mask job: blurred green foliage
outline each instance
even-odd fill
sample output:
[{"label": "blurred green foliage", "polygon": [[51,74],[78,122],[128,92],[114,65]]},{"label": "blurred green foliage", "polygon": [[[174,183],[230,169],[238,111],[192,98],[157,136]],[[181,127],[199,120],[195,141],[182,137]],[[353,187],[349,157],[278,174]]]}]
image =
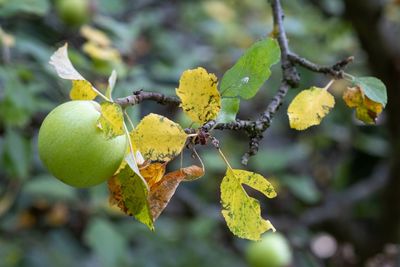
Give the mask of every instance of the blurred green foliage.
[{"label": "blurred green foliage", "polygon": [[[182,184],[166,211],[156,223],[156,231],[152,232],[108,205],[108,192],[105,184],[85,190],[78,190],[67,186],[49,176],[38,158],[36,146],[37,132],[44,117],[53,107],[68,100],[69,83],[58,79],[48,63],[51,53],[68,41],[71,60],[78,70],[99,88],[105,89],[108,76],[114,68],[118,71],[118,78],[114,97],[126,96],[139,89],[161,92],[172,96],[181,74],[185,69],[201,66],[221,77],[251,44],[270,33],[272,29],[272,17],[267,0],[185,1],[120,0],[116,1],[94,0],[89,4],[88,24],[105,32],[112,41],[112,46],[120,52],[121,60],[104,60],[91,56],[82,49],[86,41],[79,33],[79,26],[68,26],[60,17],[54,0],[0,0],[0,246],[0,267],[95,266],[166,266],[246,266],[242,252],[248,243],[231,236],[219,212],[219,183],[225,171],[223,162],[212,148],[199,150],[206,167],[206,176],[196,182]],[[263,209],[279,231],[280,225],[276,217],[288,215],[296,226],[296,218],[308,209],[323,202],[325,196],[337,192],[370,175],[375,166],[386,159],[389,146],[385,129],[381,127],[366,127],[357,124],[351,112],[338,97],[336,107],[321,125],[304,132],[290,131],[286,114],[287,104],[299,90],[292,90],[285,104],[278,113],[266,134],[259,153],[250,160],[248,168],[269,177],[279,192],[277,199],[261,202]],[[298,53],[319,63],[328,64],[349,55],[355,55],[357,60],[348,72],[367,74],[366,59],[349,24],[336,17],[326,18],[306,0],[300,1],[285,1],[286,18],[285,24],[292,48]],[[322,260],[311,253],[307,244],[318,230],[300,226],[285,232],[294,245],[296,266],[320,266]],[[273,66],[271,77],[253,100],[241,102],[240,118],[251,118],[262,112],[280,82],[280,66]],[[247,148],[248,139],[241,133],[224,132],[217,134],[223,150],[234,166],[240,167],[240,158]],[[151,103],[145,103],[128,110],[135,123],[144,115],[150,112],[160,113],[180,122],[185,128],[189,120],[176,110]],[[302,79],[301,88],[326,85],[326,77],[301,70]],[[375,203],[370,201],[354,208],[352,219],[373,217]],[[332,12],[341,12],[341,1],[325,1]],[[339,82],[333,86],[333,93],[339,97],[343,87]],[[194,163],[189,153],[184,154],[184,164]],[[172,168],[179,168],[179,162],[174,162]]]}]

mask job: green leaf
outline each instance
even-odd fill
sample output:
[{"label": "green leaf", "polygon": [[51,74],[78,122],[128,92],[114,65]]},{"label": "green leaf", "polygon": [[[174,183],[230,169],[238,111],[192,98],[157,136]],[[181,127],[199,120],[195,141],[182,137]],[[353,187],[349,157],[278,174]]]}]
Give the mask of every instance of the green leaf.
[{"label": "green leaf", "polygon": [[263,84],[269,77],[271,73],[270,67],[280,61],[280,49],[276,39],[268,38],[263,40],[259,41],[252,45],[236,63],[233,67],[226,72],[223,77],[221,83],[220,89],[222,97],[236,97],[240,96],[241,98],[248,99],[252,98],[257,92]]},{"label": "green leaf", "polygon": [[101,262],[101,266],[106,267],[120,266],[123,262],[127,248],[128,243],[126,237],[119,233],[115,228],[112,223],[104,219],[97,218],[92,220],[91,220],[85,233],[84,238],[87,245],[94,251],[95,255],[99,258],[99,262]]},{"label": "green leaf", "polygon": [[24,179],[28,178],[29,170],[31,164],[32,158],[32,149],[30,141],[17,131],[10,128],[6,130],[4,141],[4,158],[5,166],[10,168],[6,170],[9,171],[11,175],[19,179]]},{"label": "green leaf", "polygon": [[116,175],[111,179],[110,179],[108,184],[111,195],[111,202],[115,203],[126,213],[135,217],[139,221],[149,227],[149,229],[154,230],[153,220],[150,209],[148,199],[148,195],[149,193],[146,185],[142,178],[137,175],[128,165]]},{"label": "green leaf", "polygon": [[254,240],[260,240],[261,234],[270,229],[275,230],[271,223],[261,217],[261,211],[259,202],[255,199],[248,196],[241,184],[245,184],[259,191],[269,198],[275,197],[276,193],[270,183],[262,176],[255,173],[242,170],[232,169],[228,168],[226,174],[221,184],[221,195],[222,213],[230,230],[239,237]]},{"label": "green leaf", "polygon": [[235,121],[236,117],[237,112],[238,113],[240,105],[240,99],[238,98],[222,98],[221,105],[221,109],[219,114],[217,118],[217,122],[220,123],[226,123],[230,122]]},{"label": "green leaf", "polygon": [[321,196],[321,195],[316,186],[313,179],[311,177],[305,176],[283,176],[285,177],[281,177],[282,184],[286,185],[293,194],[294,195],[299,199],[303,201],[308,204],[314,204],[320,200]]},{"label": "green leaf", "polygon": [[75,189],[66,185],[57,179],[49,175],[41,175],[33,179],[30,179],[24,184],[23,191],[26,194],[41,198],[45,197],[52,200],[65,200],[72,201],[78,198]]},{"label": "green leaf", "polygon": [[356,85],[360,86],[364,93],[369,99],[382,104],[384,107],[387,103],[387,93],[385,84],[380,80],[374,77],[357,77],[353,80]]},{"label": "green leaf", "polygon": [[0,17],[9,17],[14,15],[18,13],[25,13],[37,15],[42,16],[46,14],[50,8],[50,4],[48,0],[7,0],[3,3],[0,2],[1,7],[0,10]]}]

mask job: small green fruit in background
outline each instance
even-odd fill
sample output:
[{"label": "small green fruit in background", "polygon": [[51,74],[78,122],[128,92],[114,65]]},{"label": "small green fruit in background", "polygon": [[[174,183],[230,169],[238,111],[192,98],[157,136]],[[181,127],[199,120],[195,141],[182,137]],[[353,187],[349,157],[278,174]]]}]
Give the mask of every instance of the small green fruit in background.
[{"label": "small green fruit in background", "polygon": [[292,258],[292,254],[289,243],[284,236],[278,233],[268,233],[263,236],[261,241],[256,242],[252,242],[247,248],[246,254],[246,258],[248,262],[250,267],[284,267],[288,266],[291,262]]},{"label": "small green fruit in background", "polygon": [[91,101],[71,101],[63,104],[51,111],[45,119],[39,131],[38,143],[39,155],[44,164],[52,174],[66,184],[77,187],[87,187],[99,184],[112,177],[122,161],[125,154],[127,143],[125,135],[120,136],[107,140],[100,129],[96,125],[100,115],[100,106],[97,102]]},{"label": "small green fruit in background", "polygon": [[82,25],[88,21],[90,17],[90,4],[89,0],[57,0],[55,7],[58,14],[60,18],[66,25],[71,26],[75,26],[77,27]]}]

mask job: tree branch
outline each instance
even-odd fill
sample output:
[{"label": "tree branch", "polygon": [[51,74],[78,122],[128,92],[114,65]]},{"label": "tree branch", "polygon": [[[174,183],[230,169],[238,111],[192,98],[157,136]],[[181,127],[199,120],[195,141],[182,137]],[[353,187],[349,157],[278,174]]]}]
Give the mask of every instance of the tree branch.
[{"label": "tree branch", "polygon": [[324,66],[316,64],[308,60],[293,53],[289,53],[288,56],[289,60],[301,66],[314,72],[329,75],[336,79],[342,79],[343,77],[343,69],[350,63],[354,60],[354,56],[351,56],[339,61],[333,65],[331,66]]},{"label": "tree branch", "polygon": [[141,90],[137,90],[139,91],[134,91],[132,95],[122,98],[117,99],[115,102],[124,108],[124,107],[131,106],[138,104],[146,100],[151,100],[163,105],[169,104],[171,105],[178,106],[181,102],[178,97],[171,96],[167,96],[163,94],[155,92],[148,92]]},{"label": "tree branch", "polygon": [[[281,53],[282,82],[276,94],[268,105],[265,111],[255,120],[245,120],[237,119],[236,121],[227,123],[218,123],[214,120],[205,123],[200,129],[206,133],[213,129],[220,130],[226,130],[243,131],[250,137],[249,146],[249,150],[242,156],[242,164],[246,165],[250,157],[258,153],[259,144],[263,137],[263,134],[270,125],[274,115],[282,104],[287,93],[290,88],[295,88],[299,85],[300,77],[296,67],[296,64],[306,68],[314,72],[332,76],[336,79],[342,78],[343,74],[343,69],[353,60],[353,56],[340,61],[331,66],[321,66],[314,63],[291,52],[289,46],[283,23],[284,18],[284,14],[282,9],[280,0],[271,0],[271,5],[273,16],[274,32],[277,38],[280,47]],[[177,97],[167,96],[160,93],[152,92],[146,92],[142,90],[133,92],[133,95],[117,99],[116,102],[123,107],[138,104],[146,100],[156,101],[161,104],[178,106],[181,102]],[[189,132],[193,132],[192,129],[185,129]]]},{"label": "tree branch", "polygon": [[283,75],[283,81],[286,81],[290,86],[294,88],[298,87],[300,81],[300,77],[293,63],[289,60],[288,56],[290,52],[288,41],[283,23],[284,17],[284,13],[281,6],[280,0],[272,0],[271,4],[273,15],[273,19],[274,29],[277,34],[277,38],[281,51],[281,64]]}]

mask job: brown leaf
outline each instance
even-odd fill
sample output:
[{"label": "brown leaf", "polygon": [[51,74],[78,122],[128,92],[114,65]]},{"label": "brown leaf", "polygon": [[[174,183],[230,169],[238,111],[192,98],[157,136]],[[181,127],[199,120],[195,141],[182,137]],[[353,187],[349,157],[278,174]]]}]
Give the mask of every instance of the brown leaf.
[{"label": "brown leaf", "polygon": [[110,193],[109,198],[109,202],[111,205],[115,205],[119,207],[124,213],[130,215],[127,208],[124,203],[122,196],[121,187],[121,185],[118,180],[117,176],[113,176],[112,178],[108,180],[108,186]]},{"label": "brown leaf", "polygon": [[156,184],[152,187],[149,196],[149,201],[151,213],[154,221],[158,218],[161,213],[165,208],[174,194],[178,186],[182,181],[187,180],[193,180],[201,176],[203,176],[204,172],[203,168],[193,165],[192,166],[181,169],[167,174]]},{"label": "brown leaf", "polygon": [[[149,204],[152,218],[155,221],[168,204],[175,192],[181,181],[189,181],[194,180],[204,175],[204,170],[200,167],[193,165],[164,175],[167,162],[164,163],[151,163],[140,170],[141,173],[150,185],[150,191],[147,200]],[[118,175],[114,175],[108,182],[108,187],[110,192],[109,203],[117,206],[126,214],[130,216],[134,215],[129,210],[125,203],[120,180],[118,179]]]}]

